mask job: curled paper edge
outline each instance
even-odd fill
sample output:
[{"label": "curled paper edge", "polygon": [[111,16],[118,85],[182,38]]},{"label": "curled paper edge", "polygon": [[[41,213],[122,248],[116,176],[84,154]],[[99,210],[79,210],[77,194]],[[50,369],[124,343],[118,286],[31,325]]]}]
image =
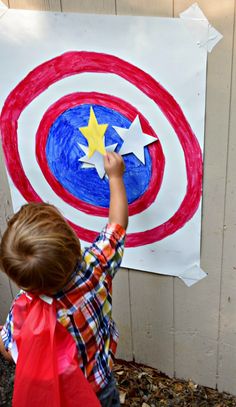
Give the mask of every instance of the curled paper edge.
[{"label": "curled paper edge", "polygon": [[8,7],[0,0],[0,10],[5,9],[3,10],[8,10]]},{"label": "curled paper edge", "polygon": [[4,3],[0,0],[0,18],[4,16],[9,9],[8,8]]},{"label": "curled paper edge", "polygon": [[207,52],[211,52],[215,46],[224,36],[216,30],[209,22],[200,8],[196,2],[187,9],[179,14],[180,18],[186,22],[186,25],[195,40],[197,45],[201,48],[204,48]]},{"label": "curled paper edge", "polygon": [[194,265],[188,268],[178,275],[179,278],[189,287],[190,287],[207,276],[207,273],[206,273],[201,269],[199,265],[195,264]]}]

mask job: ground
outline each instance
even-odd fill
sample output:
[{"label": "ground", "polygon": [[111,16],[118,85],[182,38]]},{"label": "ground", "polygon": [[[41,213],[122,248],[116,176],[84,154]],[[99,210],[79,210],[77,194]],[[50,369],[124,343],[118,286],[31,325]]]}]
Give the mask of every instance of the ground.
[{"label": "ground", "polygon": [[0,355],[0,407],[11,407],[11,402],[13,386],[14,376],[14,367],[13,363],[10,363],[5,360],[1,354]]},{"label": "ground", "polygon": [[120,397],[123,402],[122,406],[143,407],[173,407],[177,406],[186,407],[217,407],[236,406],[236,398],[225,393],[220,393],[215,390],[200,386],[192,382],[191,380],[187,381],[172,379],[162,374],[155,369],[143,365],[139,365],[135,363],[129,363],[118,360],[114,368],[116,377],[119,385]]},{"label": "ground", "polygon": [[[152,368],[134,363],[130,363],[119,360],[115,363],[114,371],[119,387],[122,406],[141,407],[173,407],[177,406],[184,407],[236,407],[236,398],[225,393],[219,393],[215,390],[210,389],[196,384],[191,381],[187,381],[171,379]],[[0,407],[11,407],[11,400],[13,387],[14,373],[14,365],[4,360],[0,354]]]}]

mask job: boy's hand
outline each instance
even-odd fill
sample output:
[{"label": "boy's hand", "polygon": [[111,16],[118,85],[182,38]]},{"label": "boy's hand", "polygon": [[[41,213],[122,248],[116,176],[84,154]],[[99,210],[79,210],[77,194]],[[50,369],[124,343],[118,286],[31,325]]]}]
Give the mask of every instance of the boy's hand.
[{"label": "boy's hand", "polygon": [[114,152],[107,152],[105,156],[104,157],[104,164],[105,170],[109,178],[109,179],[114,178],[121,178],[123,175],[125,169],[125,165],[122,156]]}]

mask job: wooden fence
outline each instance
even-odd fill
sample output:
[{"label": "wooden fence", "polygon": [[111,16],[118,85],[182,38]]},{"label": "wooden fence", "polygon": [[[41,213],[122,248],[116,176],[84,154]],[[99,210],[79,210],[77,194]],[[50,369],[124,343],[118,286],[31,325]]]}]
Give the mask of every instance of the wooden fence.
[{"label": "wooden fence", "polygon": [[[212,25],[223,34],[224,38],[208,56],[206,117],[205,132],[205,150],[201,260],[201,266],[208,273],[208,277],[189,289],[179,279],[132,270],[121,269],[114,282],[114,316],[118,323],[121,335],[118,356],[126,359],[144,363],[157,368],[169,375],[181,378],[190,378],[198,383],[236,394],[236,112],[236,45],[235,20],[236,0],[199,0],[198,3]],[[11,8],[22,8],[70,12],[164,16],[177,18],[179,14],[194,2],[187,0],[10,0],[3,2]],[[1,175],[0,190],[0,225],[2,232],[6,224],[6,218],[12,210],[4,166],[1,153],[0,170]],[[1,274],[0,281],[0,319],[4,321],[14,290],[10,286],[9,281]]]}]

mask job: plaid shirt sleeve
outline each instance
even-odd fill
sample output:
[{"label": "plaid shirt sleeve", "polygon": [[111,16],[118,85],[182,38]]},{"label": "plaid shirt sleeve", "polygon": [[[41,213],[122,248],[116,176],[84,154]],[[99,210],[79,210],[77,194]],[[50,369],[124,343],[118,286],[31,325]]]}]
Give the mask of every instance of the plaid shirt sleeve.
[{"label": "plaid shirt sleeve", "polygon": [[4,346],[6,350],[11,350],[13,339],[13,331],[14,327],[13,320],[13,309],[16,299],[18,299],[22,292],[22,290],[20,290],[20,292],[16,295],[15,299],[14,299],[9,312],[5,323],[0,333]]},{"label": "plaid shirt sleeve", "polygon": [[3,343],[6,350],[10,350],[12,345],[13,326],[13,318],[12,307],[8,315],[5,323],[0,333],[2,338]]},{"label": "plaid shirt sleeve", "polygon": [[89,248],[85,249],[83,258],[88,267],[100,267],[102,272],[104,271],[112,277],[113,277],[120,266],[122,260],[124,249],[125,233],[126,235],[125,229],[121,226],[117,224],[108,224]]}]

